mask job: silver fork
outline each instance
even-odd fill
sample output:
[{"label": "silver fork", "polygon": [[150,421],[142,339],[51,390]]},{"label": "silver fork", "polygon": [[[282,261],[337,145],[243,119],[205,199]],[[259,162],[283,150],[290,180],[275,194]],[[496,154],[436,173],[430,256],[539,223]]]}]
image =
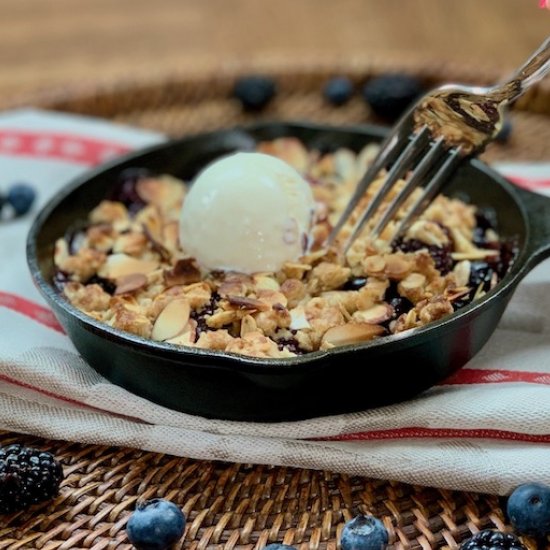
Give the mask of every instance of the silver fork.
[{"label": "silver fork", "polygon": [[349,236],[341,244],[345,253],[363,230],[368,221],[374,216],[397,181],[406,178],[406,183],[376,220],[368,236],[373,239],[379,236],[414,190],[424,182],[423,191],[397,224],[393,239],[399,237],[424,210],[442,189],[459,163],[465,158],[479,154],[498,133],[502,126],[506,106],[523,94],[527,89],[542,79],[550,69],[550,36],[544,42],[514,74],[506,81],[491,87],[474,87],[452,84],[439,87],[428,93],[414,104],[400,120],[382,144],[376,157],[359,182],[353,195],[327,240],[328,245],[334,244],[371,183],[379,177],[383,169],[388,169],[384,181],[354,225]]}]

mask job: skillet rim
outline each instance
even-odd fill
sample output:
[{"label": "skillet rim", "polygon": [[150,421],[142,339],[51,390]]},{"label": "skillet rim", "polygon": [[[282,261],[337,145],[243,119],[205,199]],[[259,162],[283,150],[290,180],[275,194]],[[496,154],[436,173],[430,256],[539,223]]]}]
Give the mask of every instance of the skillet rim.
[{"label": "skillet rim", "polygon": [[[270,372],[285,371],[291,369],[316,368],[318,363],[328,358],[335,359],[350,352],[365,353],[374,348],[386,348],[391,345],[397,349],[415,346],[429,332],[449,331],[467,317],[474,316],[478,310],[488,307],[519,280],[529,268],[527,264],[533,253],[529,250],[530,232],[526,209],[515,186],[488,165],[477,159],[467,160],[475,170],[484,174],[507,193],[521,213],[525,234],[523,246],[505,277],[481,298],[435,322],[394,335],[383,336],[366,342],[339,346],[328,350],[311,352],[290,358],[260,358],[225,352],[157,342],[110,326],[87,315],[68,302],[42,273],[38,259],[37,241],[39,234],[50,218],[53,212],[65,199],[98,176],[121,165],[176,145],[198,139],[204,139],[237,132],[247,134],[278,127],[286,131],[296,129],[323,132],[335,131],[364,136],[372,141],[380,141],[390,129],[380,126],[368,124],[343,126],[296,120],[271,120],[196,133],[132,151],[85,172],[70,181],[45,204],[36,216],[28,233],[26,247],[27,263],[35,285],[57,315],[59,309],[63,311],[59,322],[64,326],[65,316],[75,319],[87,330],[101,337],[107,344],[111,342],[128,347],[152,357],[160,356],[171,361],[199,359],[201,368],[219,369],[229,367],[247,373],[266,374],[266,367]],[[213,360],[209,365],[205,360]]]}]

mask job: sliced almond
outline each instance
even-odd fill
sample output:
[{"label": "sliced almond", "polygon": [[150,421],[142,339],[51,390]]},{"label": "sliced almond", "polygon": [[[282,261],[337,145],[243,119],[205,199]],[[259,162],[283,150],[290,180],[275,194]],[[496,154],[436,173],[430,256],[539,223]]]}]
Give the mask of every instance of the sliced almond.
[{"label": "sliced almond", "polygon": [[466,295],[471,291],[470,287],[460,286],[462,287],[458,287],[451,289],[446,289],[443,294],[446,299],[451,302],[460,298]]},{"label": "sliced almond", "polygon": [[305,310],[302,306],[298,306],[290,311],[291,319],[291,323],[289,327],[292,330],[310,329],[311,326],[306,316]]},{"label": "sliced almond", "polygon": [[147,285],[148,279],[144,274],[140,273],[133,273],[119,278],[116,281],[117,286],[114,294],[119,295],[133,292],[142,288]]},{"label": "sliced almond", "polygon": [[449,239],[444,229],[437,223],[427,220],[418,220],[411,225],[411,226],[408,230],[405,240],[416,239],[428,245],[434,245],[439,247],[443,247],[449,243]]},{"label": "sliced almond", "polygon": [[306,264],[296,263],[290,262],[286,262],[283,267],[283,271],[288,278],[296,279],[301,280],[306,272],[311,270],[313,266]]},{"label": "sliced almond", "polygon": [[232,323],[238,320],[240,315],[238,311],[228,310],[230,311],[220,311],[216,313],[209,317],[206,317],[206,323],[209,328],[219,329]]},{"label": "sliced almond", "polygon": [[66,240],[61,238],[55,242],[54,253],[54,261],[55,265],[59,267],[61,265],[66,261],[69,256],[68,246]]},{"label": "sliced almond", "polygon": [[481,249],[473,249],[468,252],[457,252],[451,253],[452,259],[457,261],[466,260],[482,260],[486,258],[498,255],[499,251],[495,250]]},{"label": "sliced almond", "polygon": [[386,321],[392,318],[394,311],[392,306],[386,303],[381,303],[375,305],[364,311],[358,311],[353,314],[353,320],[363,323],[377,325]]},{"label": "sliced almond", "polygon": [[187,324],[182,333],[175,337],[164,342],[168,343],[191,346],[196,343],[197,337],[197,323],[194,319],[190,319]]},{"label": "sliced almond", "polygon": [[202,277],[197,263],[194,258],[187,258],[178,260],[172,269],[164,270],[163,274],[165,283],[168,287],[180,285],[187,285],[199,282]]},{"label": "sliced almond", "polygon": [[384,271],[389,278],[398,280],[402,279],[407,276],[411,269],[412,265],[410,261],[405,258],[401,256],[393,255],[389,255],[385,257],[386,265]]},{"label": "sliced almond", "polygon": [[268,304],[272,306],[279,304],[285,307],[288,305],[288,300],[286,296],[282,292],[271,290],[261,290],[256,294],[259,300]]},{"label": "sliced almond", "polygon": [[321,342],[321,347],[325,349],[333,347],[367,341],[382,335],[385,333],[385,328],[378,325],[374,325],[357,323],[349,323],[347,324],[334,327],[327,330],[323,336]]},{"label": "sliced almond", "polygon": [[269,290],[278,291],[280,290],[280,286],[277,280],[270,276],[258,274],[253,276],[253,282],[256,289],[261,290]]},{"label": "sliced almond", "polygon": [[146,275],[155,270],[159,265],[157,261],[151,260],[143,260],[137,259],[122,253],[114,254],[108,256],[106,261],[100,270],[98,274],[102,277],[110,279],[118,279],[127,275],[140,273]]},{"label": "sliced almond", "polygon": [[235,296],[244,296],[247,292],[247,286],[244,282],[238,281],[224,281],[218,288],[218,294],[223,297],[226,297],[230,295]]},{"label": "sliced almond", "polygon": [[240,296],[228,295],[226,298],[231,305],[240,309],[255,311],[267,311],[270,309],[270,305],[263,301],[257,299]]},{"label": "sliced almond", "polygon": [[375,255],[371,256],[367,256],[362,263],[365,270],[369,275],[375,275],[383,273],[386,266],[386,263],[383,257],[379,255]]},{"label": "sliced almond", "polygon": [[471,262],[468,260],[462,260],[457,263],[454,267],[453,272],[456,284],[461,287],[467,286],[469,281],[471,270]]},{"label": "sliced almond", "polygon": [[171,257],[170,251],[161,243],[160,238],[155,236],[156,233],[160,234],[163,229],[155,228],[155,232],[151,229],[152,225],[150,224],[143,223],[142,227],[143,233],[149,241],[153,250],[158,253],[163,260],[169,261]]},{"label": "sliced almond", "polygon": [[247,315],[242,318],[241,323],[240,336],[241,338],[251,333],[257,332],[258,330],[257,324],[254,318],[250,315]]},{"label": "sliced almond", "polygon": [[426,276],[420,273],[412,273],[400,281],[399,286],[403,289],[408,291],[411,290],[417,290],[423,288],[427,281]]},{"label": "sliced almond", "polygon": [[188,301],[184,298],[178,298],[168,303],[158,316],[153,326],[152,337],[155,340],[162,341],[174,338],[183,332],[189,320],[190,314],[190,306]]}]

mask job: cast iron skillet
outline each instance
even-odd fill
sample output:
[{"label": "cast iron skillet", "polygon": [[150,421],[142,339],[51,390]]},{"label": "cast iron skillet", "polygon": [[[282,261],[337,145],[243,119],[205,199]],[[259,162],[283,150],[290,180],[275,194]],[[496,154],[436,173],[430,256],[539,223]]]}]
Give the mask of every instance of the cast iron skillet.
[{"label": "cast iron skillet", "polygon": [[144,167],[159,173],[167,173],[188,180],[207,162],[230,151],[252,149],[257,141],[295,135],[311,148],[332,149],[343,146],[358,150],[370,141],[382,139],[384,130],[372,127],[336,127],[294,123],[262,123],[253,126],[203,134],[160,145],[135,153],[76,179],[49,202],[36,219],[28,237],[27,258],[34,281],[78,350],[88,363],[110,381],[168,408],[212,418],[269,422],[300,419],[360,410],[404,400],[434,385],[465,364],[483,346],[494,330],[517,284],[538,263],[550,254],[550,199],[513,186],[481,162],[471,161],[460,167],[446,192],[450,194],[463,193],[480,206],[492,205],[497,211],[500,232],[504,236],[517,236],[520,252],[510,271],[500,284],[480,300],[433,324],[413,331],[408,335],[386,337],[373,341],[287,359],[256,359],[220,352],[180,347],[155,342],[114,329],[92,319],[69,304],[52,285],[54,242],[76,221],[85,219],[88,213],[107,193],[120,171],[128,167]]}]

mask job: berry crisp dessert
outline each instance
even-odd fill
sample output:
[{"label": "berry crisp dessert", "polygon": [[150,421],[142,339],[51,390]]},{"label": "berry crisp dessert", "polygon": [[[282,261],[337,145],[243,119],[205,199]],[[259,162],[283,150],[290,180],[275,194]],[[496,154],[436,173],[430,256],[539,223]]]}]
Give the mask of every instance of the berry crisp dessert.
[{"label": "berry crisp dessert", "polygon": [[[360,236],[345,255],[337,244],[326,248],[325,241],[365,170],[378,151],[374,143],[357,153],[343,147],[330,152],[307,149],[297,138],[280,138],[259,143],[254,153],[235,153],[208,166],[190,185],[171,176],[153,174],[139,168],[123,171],[111,194],[97,205],[78,229],[71,229],[56,243],[54,259],[56,268],[55,285],[71,304],[89,316],[112,327],[158,342],[265,358],[288,357],[397,334],[432,323],[477,300],[498,284],[515,259],[515,243],[500,238],[493,210],[469,204],[466,199],[439,195],[401,237],[394,239],[396,221],[390,223],[376,240]],[[342,235],[346,236],[383,179],[383,173],[365,195]],[[402,219],[421,191],[417,188],[397,214],[395,220]]]}]

